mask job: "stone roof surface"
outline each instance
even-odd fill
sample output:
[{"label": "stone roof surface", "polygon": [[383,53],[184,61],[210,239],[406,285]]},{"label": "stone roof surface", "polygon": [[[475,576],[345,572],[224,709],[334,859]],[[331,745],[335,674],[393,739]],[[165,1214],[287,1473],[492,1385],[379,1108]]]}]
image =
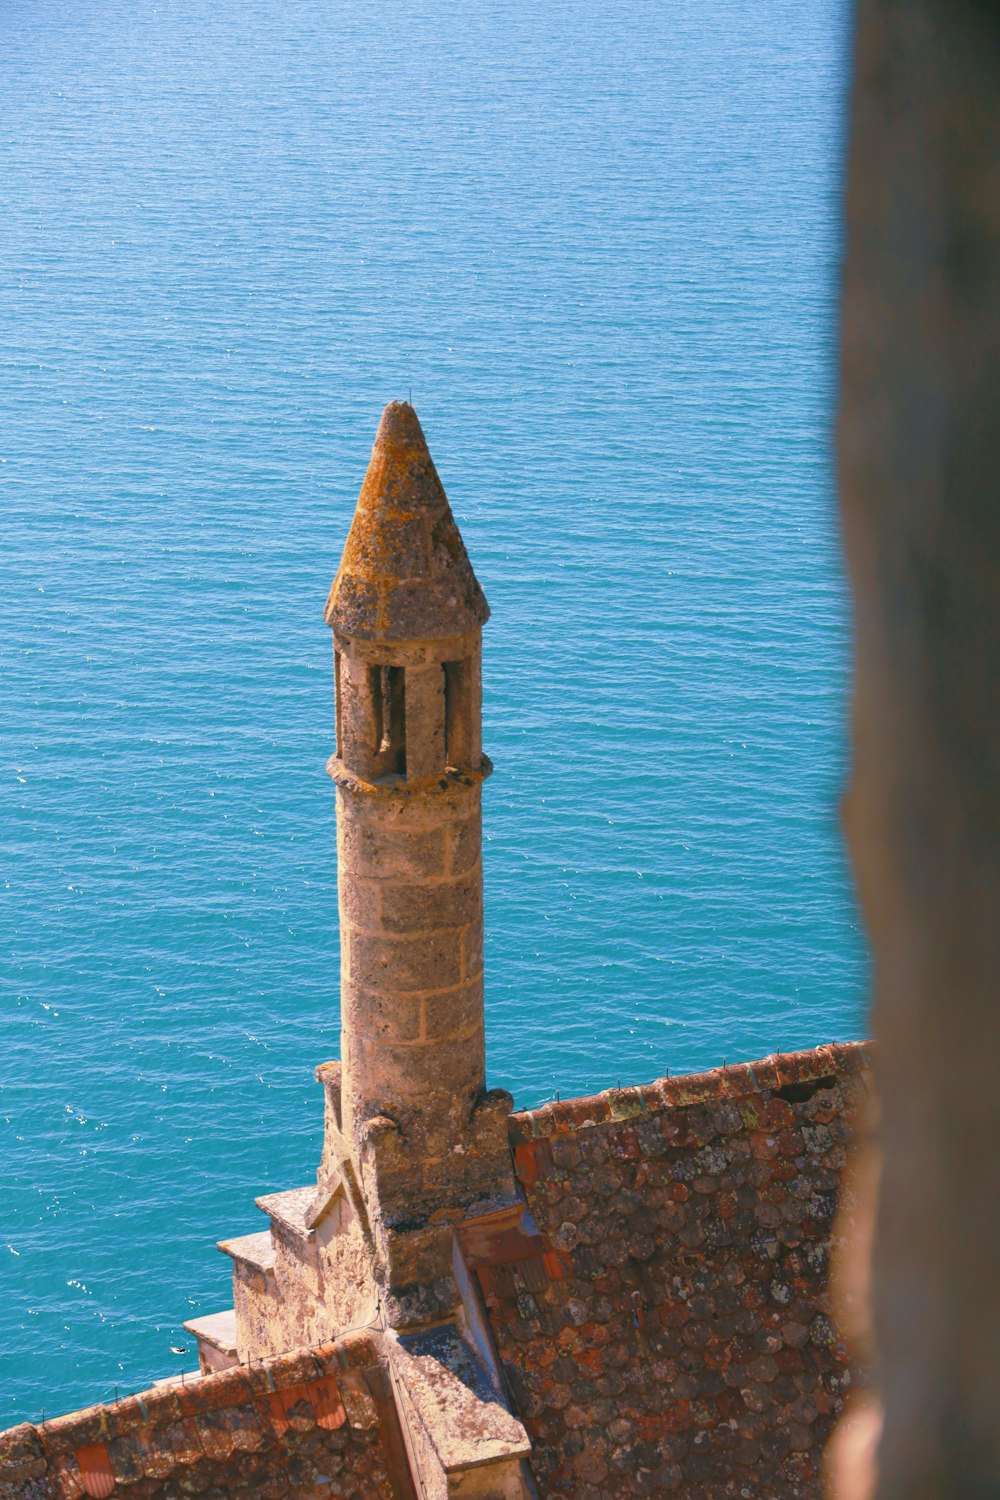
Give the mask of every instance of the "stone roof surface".
[{"label": "stone roof surface", "polygon": [[511,1136],[519,1177],[538,1236],[534,1254],[477,1270],[497,1348],[533,1446],[531,1463],[543,1500],[628,1500],[645,1494],[704,1500],[743,1497],[819,1500],[821,1453],[851,1380],[846,1353],[831,1324],[827,1287],[829,1239],[855,1104],[864,1093],[865,1045],[847,1043],[557,1104],[511,1117]]},{"label": "stone roof surface", "polygon": [[383,413],[339,569],[326,606],[325,621],[346,637],[376,641],[416,641],[463,636],[483,625],[490,611],[470,562],[414,409],[408,403],[392,402]]}]

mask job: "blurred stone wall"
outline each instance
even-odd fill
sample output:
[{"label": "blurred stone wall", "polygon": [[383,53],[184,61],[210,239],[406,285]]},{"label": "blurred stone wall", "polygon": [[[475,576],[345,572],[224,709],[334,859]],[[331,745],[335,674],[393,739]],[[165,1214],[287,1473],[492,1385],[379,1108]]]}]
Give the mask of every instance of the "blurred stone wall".
[{"label": "blurred stone wall", "polygon": [[[877,1402],[842,1449],[836,1499],[933,1500],[1000,1496],[1000,1152],[1000,1099],[994,1071],[1000,1040],[1000,67],[1000,7],[985,0],[859,0],[847,192],[839,449],[842,516],[853,593],[856,648],[852,776],[845,811],[851,852],[874,957],[873,1033],[877,1039],[880,1162],[871,1261]],[[863,1296],[867,1256],[863,1247],[852,1268]],[[884,1417],[876,1480],[872,1463],[881,1407]]]}]

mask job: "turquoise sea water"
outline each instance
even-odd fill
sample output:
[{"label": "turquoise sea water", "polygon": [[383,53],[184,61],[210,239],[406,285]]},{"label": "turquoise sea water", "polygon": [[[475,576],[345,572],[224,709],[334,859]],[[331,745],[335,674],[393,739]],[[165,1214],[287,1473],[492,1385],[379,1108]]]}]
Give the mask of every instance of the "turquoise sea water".
[{"label": "turquoise sea water", "polygon": [[487,631],[486,745],[497,765],[486,792],[489,1073],[523,1103],[863,1033],[864,957],[835,824],[843,766],[848,623],[832,496],[831,445],[837,218],[848,22],[844,0],[644,0],[608,5],[582,0],[381,0],[377,3],[5,0],[0,104],[0,646],[2,1046],[0,1050],[0,1424],[82,1404],[192,1364],[182,1319],[230,1305],[217,1238],[263,1227],[252,1197],[309,1180],[318,1158],[322,1102],[310,1070],[338,1050],[336,918],[330,641],[321,616],[383,403],[411,392],[494,615]]}]

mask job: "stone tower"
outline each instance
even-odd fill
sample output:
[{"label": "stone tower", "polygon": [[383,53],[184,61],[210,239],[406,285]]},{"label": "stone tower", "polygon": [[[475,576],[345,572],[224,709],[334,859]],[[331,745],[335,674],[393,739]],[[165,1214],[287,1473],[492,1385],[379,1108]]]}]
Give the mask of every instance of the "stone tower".
[{"label": "stone tower", "polygon": [[341,1181],[370,1232],[376,1278],[406,1321],[407,1287],[425,1304],[429,1285],[450,1274],[450,1223],[514,1198],[507,1134],[510,1095],[485,1092],[481,784],[492,768],[481,744],[481,631],[489,613],[412,406],[394,402],[385,409],[326,614],[334,636],[338,744],[328,768],[336,784],[341,950],[342,1063],[323,1070],[328,1102],[327,1145],[320,1177],[332,1190]]},{"label": "stone tower", "polygon": [[509,1146],[510,1094],[485,1089],[481,784],[492,768],[481,747],[481,629],[489,614],[412,407],[395,402],[385,410],[326,612],[334,637],[337,735],[329,770],[336,784],[341,948],[342,1059],[316,1069],[325,1092],[324,1143],[315,1182],[257,1198],[271,1228],[219,1242],[233,1263],[234,1309],[186,1324],[198,1338],[201,1364],[207,1369],[323,1343],[352,1328],[379,1323],[409,1338],[425,1328],[469,1328],[479,1316],[461,1244],[462,1235],[515,1234],[522,1212]]}]

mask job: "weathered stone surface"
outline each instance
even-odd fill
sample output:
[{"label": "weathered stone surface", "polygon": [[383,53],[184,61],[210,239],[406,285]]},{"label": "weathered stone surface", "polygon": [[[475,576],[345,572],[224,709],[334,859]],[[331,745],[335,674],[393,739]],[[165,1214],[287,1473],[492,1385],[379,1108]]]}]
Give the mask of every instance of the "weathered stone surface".
[{"label": "weathered stone surface", "polygon": [[[341,981],[341,1014],[343,1024],[350,1029],[353,1036],[372,1044],[412,1044],[421,1042],[423,1031],[424,1002],[420,994],[387,992],[373,985]],[[388,1095],[381,1106],[388,1107]]]},{"label": "weathered stone surface", "polygon": [[0,1475],[4,1484],[11,1486],[42,1478],[45,1474],[47,1466],[38,1434],[34,1426],[25,1422],[0,1434]]},{"label": "weathered stone surface", "polygon": [[382,882],[379,919],[385,933],[402,934],[445,928],[464,927],[471,923],[482,922],[482,881],[477,876],[415,884]]},{"label": "weathered stone surface", "polygon": [[353,808],[345,791],[341,788],[338,800],[338,866],[343,871],[355,869],[365,877],[373,879],[398,877],[407,880],[421,880],[445,874],[445,827],[394,828],[381,826],[374,821],[373,810],[366,806],[358,806],[358,816],[352,816]]},{"label": "weathered stone surface", "polygon": [[462,949],[462,928],[456,931],[446,930],[441,932],[411,933],[401,936],[350,932],[348,981],[374,989],[381,987],[394,993],[412,991],[440,991],[453,988],[465,978]]},{"label": "weathered stone surface", "polygon": [[446,766],[446,737],[445,671],[439,663],[433,663],[423,668],[411,668],[405,671],[405,708],[407,751],[407,779],[441,776]]},{"label": "weathered stone surface", "polygon": [[[443,1130],[451,1132],[452,1122],[467,1119],[483,1085],[485,1043],[479,1028],[457,1040],[450,1036],[434,1044],[407,1046],[372,1041],[354,1033],[345,1049],[345,1061],[364,1070],[364,1076],[375,1081],[377,1092],[369,1105],[362,1104],[352,1091],[347,1097],[357,1112],[354,1119],[364,1120],[363,1110],[376,1104],[394,1120],[400,1119],[410,1144],[423,1134],[436,1140]],[[435,1111],[427,1107],[435,1094],[441,1102]]]},{"label": "weathered stone surface", "polygon": [[473,1033],[484,1005],[483,979],[481,974],[475,979],[458,987],[453,991],[424,997],[422,1001],[423,1015],[423,1035],[427,1041],[443,1041],[450,1037],[460,1036],[467,1037]]},{"label": "weathered stone surface", "polygon": [[475,1355],[454,1324],[445,1324],[429,1330],[402,1336],[391,1352],[394,1371],[407,1390],[415,1413],[426,1431],[441,1467],[449,1474],[503,1458],[526,1456],[530,1446],[521,1421],[512,1413],[502,1388],[492,1377],[489,1366]]},{"label": "weathered stone surface", "polygon": [[476,875],[479,870],[482,853],[482,832],[481,819],[477,817],[454,822],[450,828],[448,868],[452,875]]}]

